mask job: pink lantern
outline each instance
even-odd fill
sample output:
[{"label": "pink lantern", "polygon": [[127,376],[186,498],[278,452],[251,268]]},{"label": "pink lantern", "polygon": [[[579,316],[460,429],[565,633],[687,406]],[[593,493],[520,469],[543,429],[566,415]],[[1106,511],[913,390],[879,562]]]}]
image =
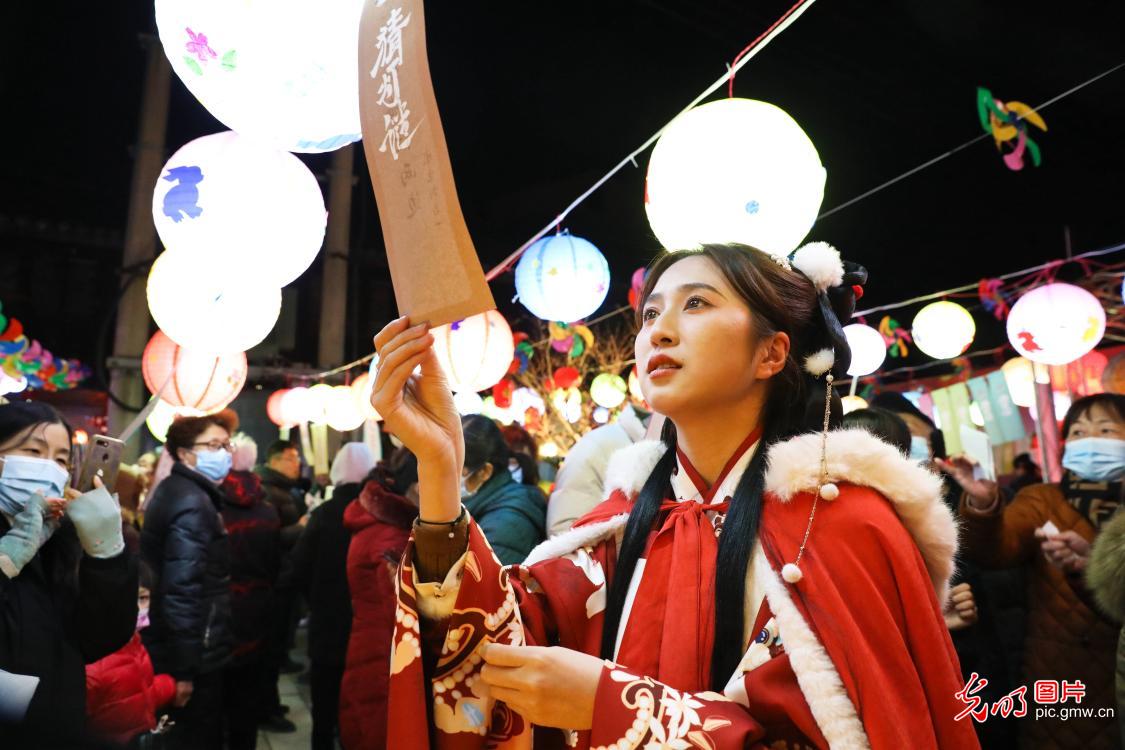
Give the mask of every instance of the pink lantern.
[{"label": "pink lantern", "polygon": [[316,413],[315,397],[311,396],[308,388],[302,387],[287,389],[279,400],[277,410],[280,421],[290,425],[297,425],[311,421]]},{"label": "pink lantern", "polygon": [[205,413],[213,413],[224,408],[237,397],[244,385],[247,375],[247,360],[244,352],[221,354],[194,351],[180,346],[158,329],[147,344],[142,356],[142,372],[147,387],[154,394],[161,394],[161,399],[173,407],[185,407]]},{"label": "pink lantern", "polygon": [[282,389],[272,393],[268,400],[266,408],[268,418],[276,425],[281,428],[292,428],[297,424],[285,421],[282,404],[285,396],[291,389]]}]

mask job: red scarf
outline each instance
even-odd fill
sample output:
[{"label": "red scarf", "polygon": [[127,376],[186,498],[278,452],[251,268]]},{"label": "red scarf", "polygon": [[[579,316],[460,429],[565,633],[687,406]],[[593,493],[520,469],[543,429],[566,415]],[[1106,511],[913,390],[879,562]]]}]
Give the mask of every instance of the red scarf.
[{"label": "red scarf", "polygon": [[716,564],[718,544],[715,528],[706,512],[725,513],[729,506],[730,498],[715,504],[713,496],[739,461],[758,441],[761,430],[755,430],[737,449],[714,484],[708,488],[684,454],[678,454],[680,465],[688,474],[702,498],[702,503],[691,500],[667,500],[660,506],[663,519],[651,540],[644,561],[643,575],[629,614],[617,661],[635,672],[650,675],[679,690],[697,692],[709,689],[711,660],[714,637],[714,607]]}]

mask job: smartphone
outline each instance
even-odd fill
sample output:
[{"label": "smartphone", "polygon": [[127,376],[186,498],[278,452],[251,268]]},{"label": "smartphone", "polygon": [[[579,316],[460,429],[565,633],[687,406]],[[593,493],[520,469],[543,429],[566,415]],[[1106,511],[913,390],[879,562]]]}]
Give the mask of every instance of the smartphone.
[{"label": "smartphone", "polygon": [[95,488],[94,477],[99,477],[103,485],[110,493],[114,492],[124,447],[123,441],[105,436],[99,435],[91,438],[85,450],[85,454],[75,487],[80,492],[87,492]]}]

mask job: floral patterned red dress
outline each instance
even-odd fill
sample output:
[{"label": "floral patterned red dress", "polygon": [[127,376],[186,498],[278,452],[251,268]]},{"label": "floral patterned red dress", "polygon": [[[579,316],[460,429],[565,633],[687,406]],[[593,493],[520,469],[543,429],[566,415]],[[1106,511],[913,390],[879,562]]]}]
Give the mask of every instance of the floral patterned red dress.
[{"label": "floral patterned red dress", "polygon": [[418,583],[413,568],[413,541],[400,566],[397,620],[392,649],[388,747],[451,750],[486,748],[772,748],[979,748],[971,723],[954,719],[964,706],[955,696],[964,683],[941,612],[956,549],[956,526],[941,498],[941,480],[863,431],[831,432],[827,450],[829,475],[841,488],[837,500],[819,502],[797,584],[784,583],[776,571],[794,560],[807,528],[819,473],[819,435],[801,436],[771,447],[759,543],[747,577],[745,656],[721,693],[709,689],[716,550],[725,505],[756,448],[753,435],[743,444],[713,487],[706,488],[684,456],[679,455],[670,498],[632,581],[614,660],[606,662],[597,690],[592,729],[576,732],[533,727],[492,697],[479,677],[481,644],[554,645],[599,654],[607,582],[613,579],[617,550],[632,501],[664,449],[659,443],[641,443],[615,454],[607,479],[608,499],[567,533],[543,542],[521,566],[501,567],[480,531],[470,523],[468,548],[441,583]]}]

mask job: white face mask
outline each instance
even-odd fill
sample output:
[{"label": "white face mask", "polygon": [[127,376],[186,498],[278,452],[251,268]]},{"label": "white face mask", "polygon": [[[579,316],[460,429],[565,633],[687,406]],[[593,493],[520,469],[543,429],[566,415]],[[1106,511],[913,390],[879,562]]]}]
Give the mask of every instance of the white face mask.
[{"label": "white face mask", "polygon": [[925,438],[920,436],[912,436],[909,457],[913,460],[922,463],[930,461],[932,457],[929,441]]}]

